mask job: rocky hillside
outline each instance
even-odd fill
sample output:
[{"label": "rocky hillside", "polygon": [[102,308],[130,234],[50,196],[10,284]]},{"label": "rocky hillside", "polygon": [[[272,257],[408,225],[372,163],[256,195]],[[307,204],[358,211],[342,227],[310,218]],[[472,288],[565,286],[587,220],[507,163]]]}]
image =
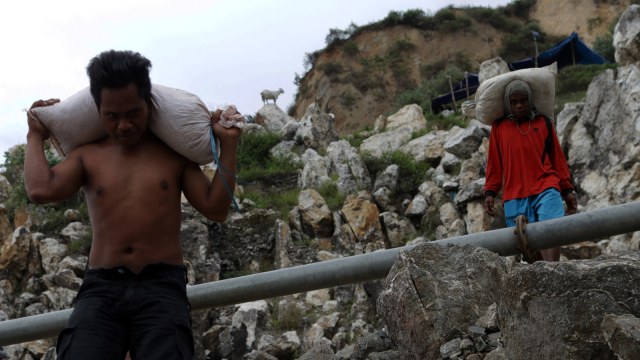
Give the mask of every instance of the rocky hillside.
[{"label": "rocky hillside", "polygon": [[[386,279],[301,292],[229,306],[197,310],[192,313],[197,359],[289,360],[458,359],[635,359],[640,351],[640,277],[640,231],[563,247],[561,262],[528,264],[474,246],[438,247],[428,242],[502,227],[503,219],[490,217],[482,210],[485,161],[489,128],[473,119],[447,130],[425,131],[430,125],[419,106],[411,104],[382,119],[358,143],[339,139],[333,117],[316,104],[310,105],[301,118],[290,118],[273,103],[261,108],[254,124],[246,125],[243,142],[253,136],[278,140],[269,149],[274,158],[287,157],[298,171],[247,184],[237,191],[243,211],[231,215],[225,223],[210,223],[184,202],[181,237],[191,285],[243,275],[365,254],[410,244],[416,247],[400,253]],[[615,38],[617,65],[594,78],[583,102],[568,104],[557,117],[556,127],[578,191],[580,213],[640,200],[640,36],[640,5],[626,10]],[[86,249],[82,247],[91,236],[83,208],[29,206],[19,202],[20,178],[13,173],[0,176],[0,327],[2,321],[69,308],[82,281],[87,262]],[[54,337],[0,347],[0,359],[54,359]],[[284,197],[290,190],[296,194],[295,203],[283,215],[252,196],[252,187]]]},{"label": "rocky hillside", "polygon": [[[534,55],[534,46],[531,36],[531,29],[544,34],[538,45],[541,52],[575,31],[588,45],[609,31],[611,26],[632,1],[628,0],[610,2],[594,0],[578,1],[531,0],[527,1],[515,1],[507,6],[490,11],[482,8],[446,8],[433,15],[411,12],[390,14],[386,19],[357,28],[331,30],[327,47],[307,56],[310,70],[299,79],[298,95],[289,115],[301,119],[310,103],[317,103],[324,111],[335,114],[335,124],[339,134],[344,135],[372,126],[379,114],[389,115],[390,109],[398,108],[396,102],[401,94],[416,88],[442,71],[455,66],[459,71],[477,73],[481,62],[499,55],[509,62]],[[441,83],[431,97],[448,91],[447,83]],[[452,81],[463,80],[461,72]]]}]

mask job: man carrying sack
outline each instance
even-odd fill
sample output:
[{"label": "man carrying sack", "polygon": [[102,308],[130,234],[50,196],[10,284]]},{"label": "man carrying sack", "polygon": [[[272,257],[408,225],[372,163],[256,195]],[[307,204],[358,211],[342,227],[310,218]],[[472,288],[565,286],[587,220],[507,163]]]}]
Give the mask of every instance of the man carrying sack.
[{"label": "man carrying sack", "polygon": [[[66,329],[61,332],[57,345],[58,359],[124,359],[128,350],[133,358],[162,359],[192,359],[194,350],[191,329],[190,308],[186,292],[186,270],[180,245],[181,191],[194,208],[212,221],[225,221],[232,201],[223,183],[234,184],[236,168],[236,151],[242,130],[240,126],[224,127],[219,124],[220,110],[211,117],[211,126],[220,146],[219,170],[210,182],[197,164],[174,151],[148,129],[153,116],[149,60],[135,52],[110,50],[102,53],[91,60],[87,68],[91,94],[97,107],[101,123],[108,136],[96,141],[78,146],[69,152],[62,162],[50,169],[45,158],[43,142],[50,136],[49,130],[29,112],[27,143],[25,159],[25,183],[29,199],[38,204],[59,202],[83,189],[89,210],[93,234],[87,270]],[[47,107],[58,103],[57,99],[36,101],[31,108]]]},{"label": "man carrying sack", "polygon": [[[550,119],[543,115],[536,113],[533,105],[532,90],[527,82],[515,79],[506,85],[504,93],[504,118],[494,121],[491,128],[486,173],[484,208],[488,214],[495,216],[495,197],[502,188],[506,225],[510,227],[515,226],[517,217],[524,214],[530,223],[561,217],[565,214],[563,200],[567,204],[566,214],[574,214],[577,209],[577,199],[570,178],[570,172],[556,134]],[[560,256],[560,248],[541,250],[542,258],[547,261],[558,261]]]}]

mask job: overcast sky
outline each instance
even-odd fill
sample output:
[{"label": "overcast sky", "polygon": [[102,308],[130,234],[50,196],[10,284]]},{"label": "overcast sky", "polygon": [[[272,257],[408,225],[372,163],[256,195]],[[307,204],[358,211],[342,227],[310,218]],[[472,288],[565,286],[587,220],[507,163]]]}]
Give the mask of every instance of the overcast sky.
[{"label": "overcast sky", "polygon": [[352,22],[359,26],[383,19],[391,10],[400,11],[419,8],[432,14],[446,5],[503,6],[510,0],[436,0],[428,1],[406,0],[323,0],[319,1],[279,0],[118,0],[103,1],[71,0],[44,1],[22,0],[6,2],[0,14],[1,53],[0,60],[0,164],[4,162],[4,152],[14,145],[24,143],[27,130],[25,108],[38,99],[56,97],[62,100],[89,85],[84,68],[92,57],[105,50],[134,50],[149,58],[153,64],[151,74],[152,82],[183,89],[196,94],[211,108],[228,103],[236,104],[241,113],[254,114],[263,105],[259,94],[262,89],[285,89],[277,104],[285,111],[292,102],[296,89],[293,83],[295,74],[304,74],[303,60],[306,54],[325,47],[325,38],[331,28],[346,29]]}]

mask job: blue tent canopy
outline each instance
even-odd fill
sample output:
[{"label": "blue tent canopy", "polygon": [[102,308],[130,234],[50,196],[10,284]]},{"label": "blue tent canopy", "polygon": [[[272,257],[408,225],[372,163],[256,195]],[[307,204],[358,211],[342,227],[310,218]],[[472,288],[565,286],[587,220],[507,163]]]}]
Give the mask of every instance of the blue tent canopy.
[{"label": "blue tent canopy", "polygon": [[[581,40],[575,31],[570,36],[550,49],[539,54],[537,63],[538,67],[546,66],[556,62],[559,69],[567,66],[579,64],[583,65],[590,64],[603,64],[607,62],[605,58],[592,50]],[[467,83],[464,79],[454,86],[453,91],[456,101],[464,99],[476,93],[479,83],[477,74],[468,74],[468,96],[467,95]],[[433,113],[438,113],[444,109],[448,104],[452,103],[452,94],[448,93],[431,100],[431,106]],[[535,67],[536,65],[534,56],[508,64],[511,71],[516,70]]]},{"label": "blue tent canopy", "polygon": [[[479,78],[477,74],[468,73],[466,78],[456,84],[453,85],[453,92],[456,101],[465,99],[475,93],[479,85]],[[432,99],[431,106],[433,113],[438,113],[443,110],[444,106],[453,102],[452,99],[451,93],[447,93],[438,97],[439,98]]]},{"label": "blue tent canopy", "polygon": [[[543,67],[557,61],[558,69],[568,66],[579,64],[585,65],[588,64],[603,64],[607,62],[605,58],[592,50],[581,40],[575,31],[570,36],[550,49],[543,52],[538,56],[538,67]],[[511,70],[516,70],[535,67],[535,57],[528,58],[516,61],[509,64]]]}]

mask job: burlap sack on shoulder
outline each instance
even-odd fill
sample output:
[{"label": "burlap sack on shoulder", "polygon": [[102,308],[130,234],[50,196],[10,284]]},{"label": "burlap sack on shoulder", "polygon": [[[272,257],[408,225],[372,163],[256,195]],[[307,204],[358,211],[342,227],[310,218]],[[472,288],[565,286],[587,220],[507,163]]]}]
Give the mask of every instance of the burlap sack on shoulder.
[{"label": "burlap sack on shoulder", "polygon": [[[152,117],[149,127],[157,136],[176,152],[199,164],[207,164],[213,161],[210,145],[210,111],[198,96],[185,91],[160,85],[152,84]],[[51,143],[60,155],[64,156],[77,147],[100,139],[108,135],[101,123],[96,106],[88,87],[57,104],[51,106],[32,109],[31,113],[33,117],[43,123],[51,133]]]},{"label": "burlap sack on shoulder", "polygon": [[31,116],[39,121],[49,130],[51,143],[61,156],[65,156],[78,146],[95,141],[107,136],[107,134],[100,121],[96,106],[88,87],[58,103],[51,106],[41,107],[30,110]]},{"label": "burlap sack on shoulder", "polygon": [[207,107],[198,96],[182,90],[154,84],[152,88],[152,100],[154,111],[150,125],[151,130],[171,148],[187,158],[201,165],[213,162],[213,156],[210,145],[211,113]]},{"label": "burlap sack on shoulder", "polygon": [[475,97],[475,107],[476,119],[487,125],[491,125],[495,121],[505,116],[504,111],[504,91],[506,86],[513,80],[521,80],[527,82],[531,88],[534,108],[540,113],[550,118],[554,118],[555,95],[555,84],[557,73],[557,64],[554,63],[546,67],[517,70],[502,74],[488,79],[481,83],[476,92]]}]

